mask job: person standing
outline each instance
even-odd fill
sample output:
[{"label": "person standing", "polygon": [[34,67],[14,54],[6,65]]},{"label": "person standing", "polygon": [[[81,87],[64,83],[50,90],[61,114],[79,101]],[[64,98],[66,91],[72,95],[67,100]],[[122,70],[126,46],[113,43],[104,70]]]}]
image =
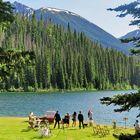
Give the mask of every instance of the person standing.
[{"label": "person standing", "polygon": [[66,121],[67,129],[69,127],[70,121],[70,114],[68,112],[66,115]]},{"label": "person standing", "polygon": [[78,116],[79,123],[79,127],[81,130],[81,123],[83,128],[84,128],[84,125],[83,120],[84,122],[84,117],[82,113],[81,112],[80,110]]},{"label": "person standing", "polygon": [[60,122],[61,118],[59,113],[58,112],[57,110],[56,113],[54,117],[55,120],[54,129],[58,123],[58,128],[60,128]]},{"label": "person standing", "polygon": [[76,127],[76,121],[77,113],[75,111],[72,116],[72,122],[73,120],[72,127]]},{"label": "person standing", "polygon": [[93,124],[93,113],[90,109],[88,112],[89,125],[90,126],[94,125]]},{"label": "person standing", "polygon": [[36,115],[35,117],[33,112],[30,112],[29,117],[28,115],[29,119],[29,123],[32,129],[33,127],[34,129],[36,122]]},{"label": "person standing", "polygon": [[135,129],[135,133],[139,138],[140,136],[140,128],[138,120],[137,119],[134,125]]}]

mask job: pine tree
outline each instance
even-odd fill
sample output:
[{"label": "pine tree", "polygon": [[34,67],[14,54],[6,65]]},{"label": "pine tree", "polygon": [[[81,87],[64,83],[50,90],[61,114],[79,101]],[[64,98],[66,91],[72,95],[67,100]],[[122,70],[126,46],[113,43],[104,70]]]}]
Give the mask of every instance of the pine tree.
[{"label": "pine tree", "polygon": [[[103,104],[110,105],[110,104],[119,105],[120,107],[119,109],[115,109],[114,111],[119,112],[128,111],[135,107],[140,107],[140,101],[139,103],[140,97],[140,91],[137,92],[139,93],[134,93],[122,95],[118,95],[111,98],[109,97],[105,97],[101,99],[101,103]],[[131,59],[130,61],[130,57],[128,58],[127,59],[124,55],[122,59],[123,64],[119,67],[123,67],[122,71],[121,72],[121,77],[119,77],[124,79],[121,79],[121,82],[125,81],[123,82],[127,83],[130,82],[132,86],[134,84],[132,83],[138,82],[138,79],[133,75],[137,75],[139,78],[139,72],[140,68],[138,66],[134,71],[134,65],[136,65],[135,60]],[[140,15],[139,10],[140,10],[139,3],[140,5],[139,1],[135,1],[129,4],[122,5],[118,7],[113,9],[108,9],[112,11],[113,10],[118,12],[121,11],[121,15],[120,13],[119,17],[124,17],[128,15],[132,15],[134,18],[135,19],[130,22],[130,25],[138,25],[139,28],[140,19]],[[133,38],[123,39],[122,42],[127,43],[131,41],[137,42],[136,43],[136,47],[139,47],[140,45],[140,38],[138,37],[139,38],[131,37]],[[139,55],[140,53],[140,49],[133,49],[131,50],[132,54]],[[129,60],[131,63],[131,65],[128,65],[127,61]],[[138,62],[139,64],[139,59]],[[138,83],[136,84],[139,85]],[[125,66],[127,67],[124,67]],[[130,79],[132,80],[129,80]]]}]

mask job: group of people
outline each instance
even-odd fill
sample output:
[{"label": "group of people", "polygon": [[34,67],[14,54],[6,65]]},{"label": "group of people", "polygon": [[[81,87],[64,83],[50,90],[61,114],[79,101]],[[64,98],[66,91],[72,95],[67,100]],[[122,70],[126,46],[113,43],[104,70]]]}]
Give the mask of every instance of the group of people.
[{"label": "group of people", "polygon": [[[64,117],[64,118],[61,119],[61,117],[58,111],[56,111],[54,118],[55,122],[54,124],[54,128],[55,128],[57,124],[59,129],[60,128],[60,124],[61,122],[62,126],[63,129],[65,124],[67,128],[68,127],[70,126],[70,121],[72,118],[72,127],[76,127],[76,124],[78,118],[79,124],[79,128],[81,129],[82,126],[84,128],[86,124],[84,122],[84,114],[83,116],[82,111],[79,111],[78,115],[75,111],[71,116],[68,112]],[[33,112],[30,112],[29,117],[28,115],[29,119],[29,123],[32,129],[33,128],[37,126],[40,127],[40,122],[42,121],[38,118],[40,117],[36,117]],[[93,123],[93,113],[90,109],[88,112],[89,125],[91,126]]]},{"label": "group of people", "polygon": [[[64,124],[66,124],[66,127],[69,127],[70,123],[70,119],[72,116],[72,127],[76,127],[76,124],[78,118],[79,124],[79,128],[81,129],[82,126],[84,128],[85,127],[84,120],[84,116],[80,110],[78,116],[76,112],[74,112],[71,116],[68,112],[64,117],[64,118],[61,119],[60,115],[58,111],[57,110],[54,118],[55,119],[54,128],[55,128],[58,123],[58,128],[60,128],[60,121],[62,124],[62,128],[64,128]],[[93,112],[90,110],[88,111],[89,125],[92,125],[93,121]]]},{"label": "group of people", "polygon": [[[60,115],[58,111],[56,111],[54,118],[55,122],[54,125],[54,129],[58,123],[58,128],[60,128],[60,123],[62,124],[62,128],[64,128],[65,123],[67,128],[68,127],[70,126],[70,120],[72,117],[72,127],[76,127],[76,124],[78,118],[79,124],[79,128],[81,129],[82,126],[84,129],[85,125],[84,120],[84,114],[83,116],[82,111],[79,111],[79,112],[78,116],[76,112],[74,112],[71,116],[68,112],[64,117],[64,118],[61,119]],[[40,126],[40,119],[33,114],[33,112],[30,112],[29,117],[29,123],[32,128],[34,128],[36,126]],[[134,125],[135,129],[135,133],[139,138],[140,136],[140,126],[138,121],[137,119]],[[90,110],[89,109],[87,116],[88,114],[88,118],[89,126],[92,126],[93,122],[93,112]],[[115,126],[116,128],[116,123]],[[45,132],[47,132],[46,130]]]}]

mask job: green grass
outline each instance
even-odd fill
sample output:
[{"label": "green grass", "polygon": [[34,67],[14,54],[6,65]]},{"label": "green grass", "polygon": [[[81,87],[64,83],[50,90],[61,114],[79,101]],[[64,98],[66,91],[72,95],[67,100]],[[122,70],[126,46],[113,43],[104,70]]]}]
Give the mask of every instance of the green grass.
[{"label": "green grass", "polygon": [[[109,135],[105,137],[101,137],[97,135],[93,135],[93,132],[92,127],[87,127],[84,129],[79,130],[79,128],[78,127],[74,128],[70,127],[71,128],[59,129],[52,129],[52,136],[48,138],[49,137],[44,138],[40,138],[39,135],[39,131],[34,130],[30,129],[29,128],[28,122],[28,118],[24,118],[8,117],[0,117],[0,140],[39,140],[43,139],[43,140],[47,139],[54,140],[99,140],[97,139],[106,140],[115,140],[115,139],[112,135],[113,131],[111,126],[109,126],[110,132],[110,134]],[[130,128],[128,129],[121,129],[121,132],[130,133],[130,134],[134,134],[134,129]],[[53,126],[50,127],[53,128]]]}]

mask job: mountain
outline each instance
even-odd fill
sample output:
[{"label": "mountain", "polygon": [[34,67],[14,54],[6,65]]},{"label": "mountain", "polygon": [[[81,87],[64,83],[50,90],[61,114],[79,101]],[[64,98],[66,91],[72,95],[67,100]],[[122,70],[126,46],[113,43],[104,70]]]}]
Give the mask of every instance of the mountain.
[{"label": "mountain", "polygon": [[129,49],[128,51],[129,46],[123,44],[117,39],[113,36],[102,29],[96,25],[90,22],[84,18],[72,12],[65,10],[48,7],[43,7],[39,9],[35,10],[34,9],[20,3],[16,2],[14,2],[13,5],[15,8],[14,12],[22,14],[29,17],[30,18],[34,12],[38,20],[39,20],[42,16],[43,20],[47,20],[51,19],[52,22],[56,24],[60,24],[64,26],[65,27],[67,27],[69,23],[72,30],[76,29],[79,32],[84,32],[89,38],[95,42],[96,41],[102,44],[103,47],[109,47],[114,48],[124,53],[129,54]]},{"label": "mountain", "polygon": [[15,1],[13,4],[12,4],[14,8],[14,12],[16,13],[20,13],[24,15],[25,16],[29,16],[27,17],[31,16],[34,12],[34,9],[24,5]]},{"label": "mountain", "polygon": [[[13,68],[13,69],[8,76],[8,78],[2,78],[4,86],[0,84],[0,90],[3,91],[7,90],[15,92],[16,91],[26,91],[30,92],[39,91],[51,91],[75,90],[86,90],[95,89],[99,90],[120,89],[126,89],[126,87],[136,87],[133,85],[139,86],[140,72],[139,74],[140,68],[136,67],[140,60],[137,60],[133,57],[126,55],[121,52],[117,51],[113,49],[105,49],[98,44],[93,42],[86,36],[82,33],[74,32],[73,34],[70,30],[66,31],[65,29],[60,26],[53,26],[48,22],[45,24],[36,20],[28,20],[28,18],[24,18],[24,21],[22,16],[16,16],[15,21],[11,26],[4,31],[0,30],[0,34],[2,34],[3,38],[0,43],[4,50],[8,50],[12,47],[12,53],[11,51],[7,54],[9,59],[13,56],[14,49],[18,54],[22,51],[24,56],[26,55],[23,51],[34,51],[34,53],[31,52],[31,57],[33,57],[35,52],[35,58],[34,61],[28,61],[28,55],[26,62],[26,57],[21,58],[24,64],[21,68],[22,62],[18,61],[15,62],[13,57],[13,63],[19,68]],[[2,65],[6,72],[9,67],[9,62],[3,60]],[[21,50],[19,53],[15,50]]]},{"label": "mountain", "polygon": [[[119,38],[123,39],[135,37],[140,37],[140,30],[136,30],[132,31],[121,37]],[[133,41],[128,43],[127,42],[127,46],[130,48],[134,48],[135,47],[135,43]]]},{"label": "mountain", "polygon": [[121,37],[122,39],[134,37],[140,37],[140,30],[135,30],[133,31],[132,31]]}]

